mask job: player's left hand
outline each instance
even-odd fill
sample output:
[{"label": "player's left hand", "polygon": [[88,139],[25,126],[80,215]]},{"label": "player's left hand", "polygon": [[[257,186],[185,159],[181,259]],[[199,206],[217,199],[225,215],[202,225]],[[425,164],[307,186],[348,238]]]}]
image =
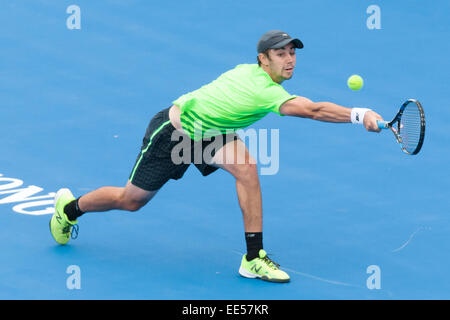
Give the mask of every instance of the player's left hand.
[{"label": "player's left hand", "polygon": [[379,132],[382,130],[378,127],[377,122],[378,121],[383,121],[383,119],[380,115],[373,111],[369,111],[367,112],[366,112],[364,117],[363,124],[367,131],[372,132]]}]

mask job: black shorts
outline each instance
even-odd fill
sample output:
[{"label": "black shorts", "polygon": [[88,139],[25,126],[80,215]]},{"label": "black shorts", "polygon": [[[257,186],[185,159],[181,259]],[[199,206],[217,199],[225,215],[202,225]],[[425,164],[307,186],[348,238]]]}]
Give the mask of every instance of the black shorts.
[{"label": "black shorts", "polygon": [[[212,138],[194,142],[190,137],[176,130],[170,121],[169,116],[170,107],[157,113],[151,120],[146,131],[141,149],[129,178],[130,182],[134,185],[142,189],[149,191],[155,191],[159,189],[170,179],[176,180],[181,178],[192,162],[196,166],[203,176],[208,176],[219,168],[210,164],[210,156],[206,160],[203,156],[205,150],[211,143],[215,143],[207,150],[211,156],[214,156],[215,152],[227,142],[239,139],[238,135],[234,133],[223,134]],[[172,155],[172,151],[175,146],[177,152]],[[184,145],[184,149],[179,147]],[[179,144],[183,141],[183,145]]]}]

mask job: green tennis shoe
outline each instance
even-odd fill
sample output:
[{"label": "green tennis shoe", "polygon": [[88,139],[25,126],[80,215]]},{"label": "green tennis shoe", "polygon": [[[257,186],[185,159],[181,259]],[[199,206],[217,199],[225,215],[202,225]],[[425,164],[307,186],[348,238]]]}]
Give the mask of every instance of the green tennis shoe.
[{"label": "green tennis shoe", "polygon": [[283,283],[291,281],[289,275],[285,272],[279,269],[279,265],[270,259],[265,251],[261,249],[259,252],[259,257],[256,258],[250,261],[247,261],[246,255],[243,256],[239,272],[240,275],[247,278],[258,278],[266,281],[273,282]]},{"label": "green tennis shoe", "polygon": [[51,233],[56,242],[64,246],[71,238],[75,239],[78,234],[78,220],[70,221],[67,216],[64,212],[64,207],[69,203],[75,199],[70,190],[65,188],[59,190],[56,194],[54,202],[55,211],[51,219],[49,224]]}]

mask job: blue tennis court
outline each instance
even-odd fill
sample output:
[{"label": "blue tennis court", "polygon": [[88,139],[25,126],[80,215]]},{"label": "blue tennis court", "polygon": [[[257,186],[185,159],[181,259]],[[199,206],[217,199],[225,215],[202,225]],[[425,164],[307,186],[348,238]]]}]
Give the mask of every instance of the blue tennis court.
[{"label": "blue tennis court", "polygon": [[[447,275],[450,265],[450,134],[447,129],[450,118],[447,96],[450,81],[448,3],[444,1],[299,1],[191,1],[187,2],[119,1],[14,0],[1,2],[0,57],[0,299],[262,299],[281,300],[314,299],[450,299],[450,282]],[[77,197],[102,186],[124,186],[134,165],[149,119],[180,96],[216,79],[219,75],[241,63],[256,63],[256,44],[261,34],[270,29],[282,29],[303,40],[305,48],[297,51],[297,63],[294,78],[282,84],[287,91],[317,101],[329,101],[350,107],[369,107],[390,121],[406,98],[417,98],[425,108],[427,128],[423,149],[416,157],[402,153],[391,132],[369,133],[358,125],[326,123],[271,114],[251,127],[255,130],[279,131],[279,167],[276,174],[260,176],[263,199],[265,249],[291,275],[291,282],[283,285],[242,278],[237,272],[245,247],[244,230],[233,177],[222,169],[205,179],[192,165],[181,180],[168,182],[148,205],[137,212],[88,213],[79,219],[79,237],[63,247],[55,243],[48,229],[55,191],[66,186]],[[364,77],[363,90],[351,91],[345,82],[352,73]],[[370,5],[378,6],[380,29],[367,28],[373,14],[367,12]],[[80,8],[79,20],[72,20],[72,4]]]}]

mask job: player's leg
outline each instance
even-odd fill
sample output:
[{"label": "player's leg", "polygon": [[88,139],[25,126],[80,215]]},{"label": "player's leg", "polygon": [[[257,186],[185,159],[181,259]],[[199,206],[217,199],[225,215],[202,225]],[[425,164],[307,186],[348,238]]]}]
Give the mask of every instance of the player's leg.
[{"label": "player's leg", "polygon": [[86,194],[79,198],[78,203],[79,209],[83,212],[102,212],[116,209],[128,211],[137,211],[148,203],[154,196],[158,190],[154,191],[148,191],[135,186],[129,181],[128,182],[125,187],[103,187]]},{"label": "player's leg", "polygon": [[262,232],[263,219],[262,214],[262,202],[261,191],[257,169],[256,161],[249,153],[244,143],[240,140],[236,140],[227,143],[220,149],[216,153],[213,159],[214,164],[232,174],[236,180],[236,189],[239,203],[243,216],[245,233],[258,233]]},{"label": "player's leg", "polygon": [[65,244],[73,237],[72,233],[73,229],[77,235],[78,233],[77,219],[87,212],[102,212],[116,209],[121,210],[136,211],[146,204],[155,195],[157,191],[147,191],[135,186],[128,182],[125,187],[103,187],[86,194],[76,199],[68,188],[64,188],[59,190],[56,195],[55,200],[55,212],[50,221],[50,231],[56,241],[60,244]]},{"label": "player's leg", "polygon": [[289,282],[290,278],[285,272],[279,269],[279,265],[270,259],[263,249],[262,238],[262,230],[263,224],[261,191],[257,169],[256,161],[249,153],[245,145],[241,140],[238,139],[227,143],[217,151],[213,158],[213,164],[225,170],[234,176],[236,180],[236,188],[239,202],[243,215],[247,248],[247,253],[243,256],[239,271],[240,275],[249,278],[259,278],[267,281],[276,282]]}]

